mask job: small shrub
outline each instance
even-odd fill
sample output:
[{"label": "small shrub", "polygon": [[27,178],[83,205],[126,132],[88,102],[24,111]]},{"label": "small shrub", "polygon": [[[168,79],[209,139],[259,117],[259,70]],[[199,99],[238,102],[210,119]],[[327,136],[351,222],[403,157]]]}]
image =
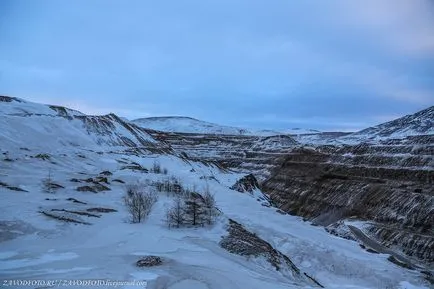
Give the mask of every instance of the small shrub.
[{"label": "small shrub", "polygon": [[152,183],[152,184],[156,189],[159,192],[165,192],[169,194],[167,195],[177,195],[181,194],[186,190],[184,190],[182,182],[177,178],[173,176],[167,178],[162,181],[157,181]]},{"label": "small shrub", "polygon": [[167,175],[168,173],[168,169],[166,168],[162,168],[159,162],[158,161],[154,161],[151,169],[150,170],[151,173],[158,174],[162,174]]},{"label": "small shrub", "polygon": [[158,199],[157,195],[153,192],[145,192],[140,186],[136,185],[131,185],[127,187],[126,195],[124,197],[124,203],[126,206],[132,223],[139,223],[145,220],[150,213],[154,204],[156,203]]},{"label": "small shrub", "polygon": [[46,178],[42,180],[42,190],[47,193],[55,193],[56,190],[60,188],[64,188],[64,187],[60,185],[55,183],[52,178],[51,174],[51,170],[50,170]]}]

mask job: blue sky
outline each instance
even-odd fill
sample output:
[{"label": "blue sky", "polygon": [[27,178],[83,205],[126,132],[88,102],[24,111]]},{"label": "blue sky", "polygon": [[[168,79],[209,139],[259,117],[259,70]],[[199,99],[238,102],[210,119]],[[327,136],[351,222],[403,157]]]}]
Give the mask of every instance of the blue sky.
[{"label": "blue sky", "polygon": [[184,115],[222,124],[256,128],[281,129],[295,127],[313,128],[325,130],[355,130],[389,120],[434,105],[434,2],[430,0],[303,0],[280,1],[234,0],[134,1],[85,0],[63,1],[2,0],[0,6],[0,93],[39,102],[64,105],[92,114],[114,113],[129,118],[170,115]]}]

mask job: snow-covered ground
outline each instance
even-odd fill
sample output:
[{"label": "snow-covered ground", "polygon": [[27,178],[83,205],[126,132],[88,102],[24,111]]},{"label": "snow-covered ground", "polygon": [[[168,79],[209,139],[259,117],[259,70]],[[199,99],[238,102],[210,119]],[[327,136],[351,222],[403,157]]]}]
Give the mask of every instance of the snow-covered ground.
[{"label": "snow-covered ground", "polygon": [[[248,258],[232,254],[220,247],[219,242],[226,233],[226,226],[230,217],[289,257],[300,269],[316,279],[327,288],[352,289],[401,289],[428,288],[418,272],[407,270],[388,261],[388,254],[371,254],[361,248],[358,243],[331,235],[322,228],[314,226],[298,217],[279,214],[275,208],[264,206],[263,200],[258,201],[258,194],[241,193],[228,189],[243,175],[232,172],[223,172],[216,168],[202,163],[188,162],[169,154],[138,153],[112,140],[113,134],[106,134],[114,131],[117,140],[125,136],[135,140],[139,131],[127,129],[116,119],[106,119],[111,124],[108,131],[86,129],[84,123],[70,116],[81,114],[72,111],[64,118],[50,108],[29,103],[23,103],[0,102],[0,240],[0,277],[3,286],[14,288],[45,288],[68,285],[94,288],[83,280],[106,280],[99,288],[168,288],[173,289],[236,288],[313,288],[276,270],[261,258]],[[215,197],[222,214],[215,225],[196,228],[169,229],[165,222],[165,213],[174,198],[162,192],[147,221],[140,224],[129,224],[127,211],[122,201],[126,185],[138,183],[151,190],[151,181],[163,180],[169,176],[177,177],[185,186],[202,190],[208,186]],[[99,192],[77,191],[77,187],[91,185],[86,179],[104,175],[103,171],[109,171],[107,190]],[[143,255],[156,255],[163,258],[163,265],[151,268],[139,268],[134,264]],[[42,181],[49,176],[54,183],[64,186],[53,193],[43,192]],[[52,212],[90,224],[77,224],[56,220],[40,212]],[[146,173],[141,168],[151,168],[156,160],[169,175]],[[95,212],[92,208],[114,209],[114,212]],[[156,143],[149,135],[141,134],[151,142]],[[87,215],[76,215],[77,212],[93,212]]]},{"label": "snow-covered ground", "polygon": [[[148,288],[302,288],[260,260],[250,260],[227,252],[217,244],[225,232],[226,218],[232,218],[289,256],[297,266],[315,278],[327,288],[423,288],[417,272],[408,271],[387,261],[387,255],[369,253],[360,248],[357,243],[332,236],[319,227],[313,226],[297,217],[278,214],[275,209],[263,206],[252,196],[228,189],[242,175],[221,172],[217,169],[200,164],[185,162],[173,156],[150,155],[138,157],[106,152],[102,154],[83,152],[84,158],[70,152],[66,155],[52,153],[51,162],[27,157],[28,151],[17,150],[8,152],[13,162],[1,163],[0,180],[12,186],[16,186],[28,192],[21,192],[0,188],[2,198],[0,218],[3,238],[8,230],[17,233],[13,238],[0,242],[0,279],[63,280],[104,279],[114,281],[147,281]],[[141,224],[130,224],[127,220],[127,213],[122,203],[125,185],[111,181],[110,185],[111,191],[96,193],[76,191],[77,183],[70,182],[71,178],[95,177],[101,170],[115,173],[110,179],[120,179],[128,183],[138,182],[144,184],[167,177],[162,175],[121,170],[123,162],[135,162],[149,169],[156,160],[173,175],[179,178],[186,185],[202,188],[208,185],[216,197],[217,203],[223,214],[215,226],[192,229],[167,229],[164,213],[172,200],[163,193],[146,222]],[[115,208],[118,212],[100,214],[100,218],[83,217],[92,225],[76,225],[57,221],[42,215],[38,211],[53,208],[62,208],[72,210],[85,209],[91,207]],[[148,254],[162,256],[165,261],[163,265],[149,269],[137,268],[135,264],[139,257]],[[41,192],[41,180],[46,177],[51,169],[53,181],[66,187],[53,194]],[[73,203],[67,198],[73,198],[87,204]],[[138,288],[136,282],[122,288]]]}]

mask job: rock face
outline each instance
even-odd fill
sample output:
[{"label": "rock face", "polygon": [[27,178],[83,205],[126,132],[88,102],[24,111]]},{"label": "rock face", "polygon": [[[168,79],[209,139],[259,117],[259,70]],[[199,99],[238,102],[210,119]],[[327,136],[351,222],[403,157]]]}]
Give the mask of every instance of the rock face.
[{"label": "rock face", "polygon": [[290,276],[290,278],[306,284],[315,285],[319,287],[323,287],[320,283],[305,273],[302,273],[300,270],[287,256],[273,248],[270,244],[254,234],[246,230],[242,225],[231,219],[230,218],[228,228],[228,235],[223,237],[220,242],[220,246],[229,252],[235,254],[248,257],[264,257],[267,261],[270,264],[278,271],[282,272],[282,274]]},{"label": "rock face", "polygon": [[355,217],[362,220],[371,221],[366,233],[378,240],[385,246],[399,248],[408,255],[429,263],[434,262],[434,186],[434,136],[421,136],[397,140],[392,140],[371,144],[349,145],[341,147],[327,146],[305,149],[296,149],[281,160],[281,164],[261,186],[271,199],[281,210],[310,219],[320,220],[320,224],[326,226],[349,217]]},{"label": "rock face", "polygon": [[152,256],[147,256],[143,257],[139,260],[136,262],[136,266],[141,267],[150,267],[157,266],[162,264],[162,260],[160,257],[150,255]]},{"label": "rock face", "polygon": [[254,190],[259,188],[259,185],[257,180],[252,173],[242,178],[237,181],[230,189],[235,190],[239,192],[247,192],[252,193]]}]

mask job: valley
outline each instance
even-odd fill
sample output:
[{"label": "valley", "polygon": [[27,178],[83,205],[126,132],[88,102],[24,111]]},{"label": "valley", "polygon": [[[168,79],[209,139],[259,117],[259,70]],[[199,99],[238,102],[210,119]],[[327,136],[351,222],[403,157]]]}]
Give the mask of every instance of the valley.
[{"label": "valley", "polygon": [[[432,132],[433,107],[416,115],[354,134],[342,133],[287,134],[271,135],[199,133],[177,132],[172,119],[169,127],[174,131],[159,131],[123,119],[113,114],[102,116],[89,116],[67,108],[31,103],[21,99],[3,96],[0,100],[0,192],[2,196],[0,219],[0,279],[58,280],[63,279],[77,280],[92,279],[142,281],[141,288],[361,288],[396,289],[428,288],[432,286],[434,231],[434,136]],[[175,181],[181,188],[200,194],[208,190],[214,195],[219,214],[213,225],[175,228],[167,226],[166,213],[177,197],[176,193],[157,189],[156,184]],[[158,200],[143,223],[131,224],[123,200],[127,188],[131,183],[158,194]],[[144,256],[160,256],[162,265],[141,269],[135,263]],[[251,173],[259,185],[250,178],[244,178],[248,190],[234,190],[236,182]],[[48,178],[51,186],[48,191],[44,183]],[[122,285],[121,288],[138,288],[133,285]],[[418,122],[426,124],[421,129]]]}]

